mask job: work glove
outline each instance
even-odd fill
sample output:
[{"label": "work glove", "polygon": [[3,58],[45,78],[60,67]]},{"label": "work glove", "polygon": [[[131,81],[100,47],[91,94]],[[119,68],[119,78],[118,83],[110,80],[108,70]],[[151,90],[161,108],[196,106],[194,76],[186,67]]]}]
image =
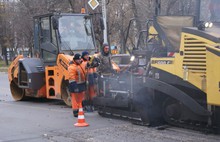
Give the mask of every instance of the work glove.
[{"label": "work glove", "polygon": [[90,68],[91,66],[89,63],[89,61],[86,65],[86,69]]}]

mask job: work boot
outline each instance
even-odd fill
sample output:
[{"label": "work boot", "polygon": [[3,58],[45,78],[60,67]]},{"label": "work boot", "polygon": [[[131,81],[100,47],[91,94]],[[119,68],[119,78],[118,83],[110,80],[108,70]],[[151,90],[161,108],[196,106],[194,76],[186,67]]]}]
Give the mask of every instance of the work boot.
[{"label": "work boot", "polygon": [[78,114],[79,110],[73,110],[73,113],[74,117],[78,117]]},{"label": "work boot", "polygon": [[93,112],[93,109],[91,105],[90,105],[86,107],[87,112]]},{"label": "work boot", "polygon": [[87,112],[88,108],[88,106],[84,106],[83,108],[84,112]]}]

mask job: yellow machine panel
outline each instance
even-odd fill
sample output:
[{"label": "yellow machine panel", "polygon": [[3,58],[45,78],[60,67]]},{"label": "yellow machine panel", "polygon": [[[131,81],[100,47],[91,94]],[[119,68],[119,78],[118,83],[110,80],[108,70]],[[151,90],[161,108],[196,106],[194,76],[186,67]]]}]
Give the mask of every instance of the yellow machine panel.
[{"label": "yellow machine panel", "polygon": [[[218,68],[219,64],[219,56],[214,54],[208,50],[206,49],[212,49],[217,52],[216,53],[217,55],[219,49],[212,47],[214,48],[206,48],[207,45],[215,45],[216,43],[201,37],[186,33],[182,33],[181,40],[181,44],[179,53],[174,53],[174,57],[154,58],[151,59],[151,63],[152,67],[158,68],[171,74],[177,76],[181,78],[185,81],[187,81],[203,91],[204,92],[206,92],[208,87],[210,92],[211,90],[213,95],[209,96],[208,97],[209,103],[216,104],[220,104],[220,94],[217,100],[217,97],[215,94],[219,94],[219,75],[218,73],[220,72]],[[212,80],[216,83],[215,87],[211,85]],[[214,75],[214,70],[213,72],[212,69],[216,69]],[[213,93],[214,89],[215,90],[214,94]],[[210,95],[211,93],[208,93]]]},{"label": "yellow machine panel", "polygon": [[156,67],[156,68],[164,70],[174,75],[176,74],[175,63],[174,64],[175,59],[173,58],[153,58],[152,57],[151,62],[152,67]]},{"label": "yellow machine panel", "polygon": [[220,49],[216,47],[212,46],[207,46],[207,98],[208,104],[216,105],[220,106],[220,65]]},{"label": "yellow machine panel", "polygon": [[201,37],[186,33],[183,33],[182,35],[182,39],[180,51],[181,52],[183,53],[182,70],[183,68],[183,79],[190,82],[190,83],[194,85],[200,89],[205,92],[206,90],[205,80],[206,76],[206,44],[211,42],[206,39],[202,38]]}]

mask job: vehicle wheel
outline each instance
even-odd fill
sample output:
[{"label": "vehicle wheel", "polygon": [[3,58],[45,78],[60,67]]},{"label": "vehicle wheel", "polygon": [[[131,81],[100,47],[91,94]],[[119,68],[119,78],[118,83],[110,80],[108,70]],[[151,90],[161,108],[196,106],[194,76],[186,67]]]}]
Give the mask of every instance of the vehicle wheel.
[{"label": "vehicle wheel", "polygon": [[70,107],[72,106],[70,92],[69,92],[67,83],[63,82],[61,88],[61,90],[62,98],[65,104]]},{"label": "vehicle wheel", "polygon": [[27,97],[26,98],[24,89],[18,87],[18,85],[13,81],[12,80],[10,84],[10,88],[12,95],[13,99],[17,101],[21,101],[26,99]]},{"label": "vehicle wheel", "polygon": [[170,121],[179,120],[180,120],[182,113],[182,106],[179,101],[176,100],[171,98],[168,98],[164,101],[162,109],[162,114],[165,121],[169,123]]}]

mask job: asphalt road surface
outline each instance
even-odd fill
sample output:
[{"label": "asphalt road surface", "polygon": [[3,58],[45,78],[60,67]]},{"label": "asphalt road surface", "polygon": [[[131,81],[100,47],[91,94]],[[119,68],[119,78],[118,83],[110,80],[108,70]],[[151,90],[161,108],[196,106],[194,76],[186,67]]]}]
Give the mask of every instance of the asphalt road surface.
[{"label": "asphalt road surface", "polygon": [[85,113],[86,122],[90,124],[90,126],[81,128],[75,127],[73,124],[77,122],[77,118],[73,118],[71,108],[66,107],[62,101],[51,100],[33,99],[27,101],[23,101],[17,102],[12,99],[10,92],[9,85],[6,73],[0,73],[0,142],[179,142],[177,141],[186,142],[220,142],[220,135],[205,134],[195,131],[173,127],[169,127],[164,130],[159,130],[155,128],[134,125],[127,121],[125,121],[100,117],[96,112],[90,113]]}]

